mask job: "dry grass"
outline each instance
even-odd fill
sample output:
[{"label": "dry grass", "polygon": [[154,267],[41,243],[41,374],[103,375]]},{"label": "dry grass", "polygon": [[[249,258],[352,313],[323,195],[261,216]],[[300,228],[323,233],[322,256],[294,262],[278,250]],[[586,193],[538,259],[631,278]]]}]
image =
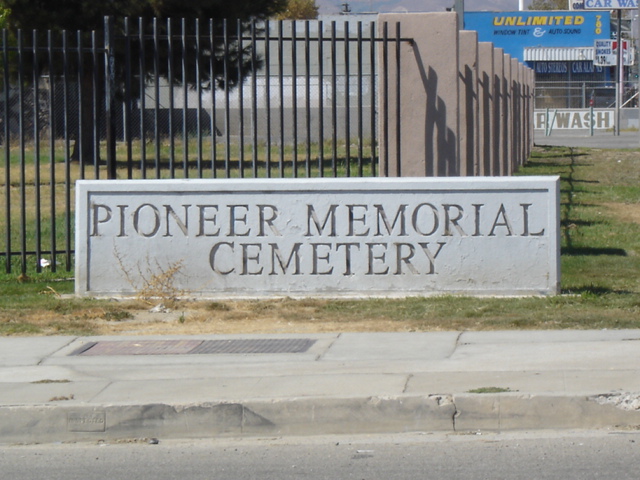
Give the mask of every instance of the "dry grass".
[{"label": "dry grass", "polygon": [[[525,170],[525,174],[562,175],[562,223],[563,227],[562,284],[564,295],[547,298],[480,298],[448,297],[353,300],[301,299],[284,298],[265,300],[186,301],[178,299],[179,293],[172,290],[170,281],[179,269],[164,271],[151,270],[138,298],[124,301],[80,299],[72,297],[73,280],[59,281],[60,274],[38,274],[31,279],[10,275],[0,276],[0,335],[30,335],[221,334],[404,331],[527,329],[563,329],[640,328],[640,164],[637,151],[619,151],[564,149],[540,149]],[[149,311],[160,304],[165,306],[158,312]]]}]

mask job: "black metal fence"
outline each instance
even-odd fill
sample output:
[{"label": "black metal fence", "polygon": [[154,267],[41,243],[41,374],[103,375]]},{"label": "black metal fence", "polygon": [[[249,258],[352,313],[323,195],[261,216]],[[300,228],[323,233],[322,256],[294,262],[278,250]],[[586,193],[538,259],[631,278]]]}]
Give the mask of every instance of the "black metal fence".
[{"label": "black metal fence", "polygon": [[[618,85],[612,81],[575,81],[571,82],[547,81],[537,81],[535,92],[535,109],[556,108],[587,108],[591,107],[598,108],[615,108],[616,102],[616,89]],[[627,108],[634,108],[638,107],[637,98],[638,86],[637,82],[625,82],[622,91],[621,106]]]},{"label": "black metal fence", "polygon": [[[391,38],[385,24],[380,36],[374,23],[327,22],[261,22],[181,20],[106,19],[104,30],[99,32],[2,32],[1,61],[0,136],[3,152],[0,227],[0,262],[4,262],[6,272],[63,268],[70,271],[73,261],[74,211],[73,200],[75,179],[125,178],[377,176],[379,139],[388,145],[394,140],[378,138],[377,101],[395,87],[388,82],[386,54],[392,42],[401,42],[399,25],[394,26]],[[396,112],[398,136],[400,114]]]}]

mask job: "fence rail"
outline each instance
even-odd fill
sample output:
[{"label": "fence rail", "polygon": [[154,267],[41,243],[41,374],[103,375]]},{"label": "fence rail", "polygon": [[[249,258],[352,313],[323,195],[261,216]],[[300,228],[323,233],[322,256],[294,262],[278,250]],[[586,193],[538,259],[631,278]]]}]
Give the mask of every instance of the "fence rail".
[{"label": "fence rail", "polygon": [[[535,109],[558,108],[615,108],[616,102],[616,83],[612,81],[537,81],[535,89]],[[624,93],[621,103],[624,107],[637,107],[638,82],[626,82],[623,89]]]},{"label": "fence rail", "polygon": [[[3,188],[0,230],[4,230],[0,253],[6,272],[50,269],[72,269],[74,245],[74,182],[80,178],[125,178],[377,176],[379,143],[393,144],[393,139],[378,137],[377,103],[397,86],[390,84],[385,70],[389,44],[402,42],[398,23],[394,36],[378,35],[375,24],[331,22],[266,22],[106,19],[103,32],[19,32],[14,36],[3,30],[0,69],[3,96],[0,100],[0,132],[5,161],[1,168]],[[399,114],[396,135],[400,135]]]}]

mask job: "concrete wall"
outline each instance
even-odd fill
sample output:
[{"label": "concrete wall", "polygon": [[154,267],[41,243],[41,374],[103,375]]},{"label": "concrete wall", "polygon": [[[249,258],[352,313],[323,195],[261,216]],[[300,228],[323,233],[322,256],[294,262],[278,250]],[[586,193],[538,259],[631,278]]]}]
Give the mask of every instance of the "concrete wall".
[{"label": "concrete wall", "polygon": [[[380,142],[381,174],[391,176],[509,176],[528,158],[532,144],[531,100],[534,78],[531,70],[492,44],[478,41],[476,32],[459,31],[456,12],[415,14],[383,14],[379,16],[379,35],[386,29],[394,35],[399,24],[400,49],[389,47],[386,61],[381,50],[379,66],[389,65],[386,73],[388,88],[380,88]],[[400,83],[396,94],[395,81]],[[395,73],[398,65],[400,74]]]}]

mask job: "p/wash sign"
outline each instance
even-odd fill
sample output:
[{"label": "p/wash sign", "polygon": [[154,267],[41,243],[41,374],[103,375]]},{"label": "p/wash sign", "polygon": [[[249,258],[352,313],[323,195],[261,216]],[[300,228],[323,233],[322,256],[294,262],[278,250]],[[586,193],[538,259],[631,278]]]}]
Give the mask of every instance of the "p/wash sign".
[{"label": "p/wash sign", "polygon": [[189,296],[226,297],[307,296],[398,296],[452,293],[506,295],[556,294],[559,286],[559,185],[557,177],[523,177],[519,178],[391,179],[214,180],[77,181],[76,223],[76,293],[80,295],[134,295],[162,284]]}]

